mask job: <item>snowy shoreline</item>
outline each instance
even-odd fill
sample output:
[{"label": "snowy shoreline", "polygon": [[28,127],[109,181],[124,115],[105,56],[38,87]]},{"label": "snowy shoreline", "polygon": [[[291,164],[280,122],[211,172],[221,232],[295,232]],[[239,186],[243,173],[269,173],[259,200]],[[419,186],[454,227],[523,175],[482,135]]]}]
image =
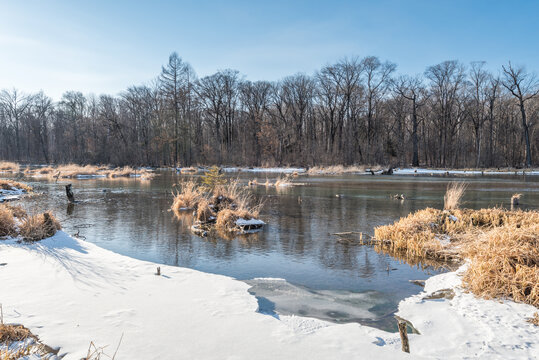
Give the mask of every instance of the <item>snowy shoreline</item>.
[{"label": "snowy shoreline", "polygon": [[[526,169],[522,170],[510,169],[501,170],[483,169],[444,169],[422,168],[393,168],[393,175],[483,175],[539,175],[539,169]],[[343,174],[366,175],[372,175],[370,169],[349,171],[345,166],[342,172],[337,172],[327,171],[323,169],[311,172],[308,169],[299,167],[284,167],[262,168],[232,167],[223,167],[222,170],[229,173],[241,172],[252,173],[267,173],[290,174],[297,173],[297,174],[320,175],[338,175]],[[382,170],[377,170],[373,172],[378,175],[382,173]]]},{"label": "snowy shoreline", "polygon": [[[410,334],[411,356],[401,351],[399,335],[354,323],[342,325],[296,316],[281,316],[277,318],[259,313],[256,298],[248,293],[249,284],[229,277],[138,260],[114,253],[87,242],[75,239],[60,231],[54,237],[35,243],[19,243],[15,240],[0,240],[0,263],[7,263],[0,267],[0,302],[3,306],[4,322],[24,324],[47,345],[60,348],[59,355],[66,354],[64,359],[79,359],[86,355],[90,341],[113,352],[123,333],[117,359],[252,359],[273,359],[279,357],[299,359],[343,359],[366,358],[386,359],[407,358],[474,358],[481,357],[529,359],[539,355],[539,328],[525,321],[538,310],[530,305],[479,299],[461,289],[459,274],[465,267],[453,272],[434,276],[426,281],[425,291],[401,301],[397,315],[411,322],[421,335]],[[450,287],[454,293],[453,299],[424,300],[425,295]],[[161,276],[155,276],[157,266],[161,267]]]}]

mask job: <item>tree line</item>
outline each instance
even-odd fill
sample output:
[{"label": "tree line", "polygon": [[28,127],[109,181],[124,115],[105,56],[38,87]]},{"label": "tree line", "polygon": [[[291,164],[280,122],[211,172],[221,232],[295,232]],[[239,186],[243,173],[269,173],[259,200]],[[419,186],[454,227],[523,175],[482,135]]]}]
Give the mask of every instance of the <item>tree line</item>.
[{"label": "tree line", "polygon": [[371,164],[399,166],[460,167],[530,167],[538,163],[537,125],[539,117],[539,80],[524,68],[508,63],[496,74],[487,70],[484,61],[466,65],[454,60],[427,67],[422,75],[397,75],[395,64],[373,56],[345,59],[323,67],[311,76],[299,73],[275,82],[245,80],[237,70],[223,70],[199,79],[189,64],[173,52],[157,78],[149,84],[130,87],[118,95],[88,95],[68,90],[57,103],[42,92],[29,94],[13,89],[0,91],[0,159],[35,163],[95,163],[121,165],[188,166],[195,164],[231,164],[249,166],[296,166]]}]

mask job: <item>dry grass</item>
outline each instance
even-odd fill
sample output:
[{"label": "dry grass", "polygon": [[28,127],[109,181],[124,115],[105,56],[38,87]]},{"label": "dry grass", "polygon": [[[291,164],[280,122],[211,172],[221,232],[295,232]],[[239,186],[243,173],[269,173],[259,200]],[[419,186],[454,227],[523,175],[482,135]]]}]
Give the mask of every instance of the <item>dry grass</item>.
[{"label": "dry grass", "polygon": [[445,211],[427,208],[399,220],[394,224],[375,228],[375,238],[378,239],[377,249],[408,258],[425,258],[437,260],[471,260],[463,279],[464,286],[475,294],[487,298],[511,298],[517,301],[539,306],[539,211],[510,211],[498,208],[475,210],[468,209]]},{"label": "dry grass", "polygon": [[124,166],[126,167],[117,168],[109,170],[104,171],[109,178],[128,177],[139,177],[142,179],[151,179],[156,174],[146,169],[136,169],[129,166]]},{"label": "dry grass", "polygon": [[2,323],[0,326],[0,343],[20,341],[24,340],[29,337],[35,337],[28,329],[21,325],[11,325]]},{"label": "dry grass", "polygon": [[27,217],[27,213],[25,209],[22,206],[18,205],[11,205],[8,203],[3,203],[5,204],[0,204],[0,209],[4,208],[10,210],[13,216],[14,217],[20,219]]},{"label": "dry grass", "polygon": [[56,232],[56,231],[61,229],[61,225],[50,212],[44,212],[46,213],[30,216],[23,220],[19,228],[19,233],[23,238],[24,240],[31,241],[37,241],[53,236]]},{"label": "dry grass", "polygon": [[196,213],[196,219],[201,222],[208,222],[213,215],[214,217],[214,213],[212,209],[208,200],[204,198],[202,198],[198,203]]},{"label": "dry grass", "polygon": [[181,174],[194,174],[198,172],[198,170],[196,168],[192,167],[187,167],[185,168],[181,168],[180,171]]},{"label": "dry grass", "polygon": [[17,230],[13,212],[9,208],[4,205],[0,206],[0,237],[9,236],[14,236],[17,234]]},{"label": "dry grass", "polygon": [[333,174],[359,173],[365,172],[368,166],[358,165],[347,166],[339,165],[334,165],[332,166],[315,166],[308,169],[307,174],[310,175]]},{"label": "dry grass", "polygon": [[462,182],[451,182],[448,186],[446,192],[444,196],[444,210],[451,210],[458,209],[460,205],[463,196],[466,189],[466,184]]},{"label": "dry grass", "polygon": [[28,356],[31,355],[31,347],[29,346],[27,347],[22,347],[15,350],[7,350],[9,349],[0,350],[0,360],[15,360],[24,359]]},{"label": "dry grass", "polygon": [[47,177],[53,179],[67,179],[82,176],[101,176],[111,178],[111,179],[125,177],[137,177],[141,179],[151,179],[154,175],[154,173],[146,169],[136,169],[128,166],[115,168],[108,166],[87,165],[83,166],[74,164],[66,164],[68,165],[50,166],[42,167],[34,169],[26,169],[24,172],[26,176]]},{"label": "dry grass", "polygon": [[234,231],[238,229],[235,223],[237,219],[242,218],[247,220],[258,217],[262,204],[260,203],[253,205],[254,201],[247,188],[241,185],[239,180],[233,180],[226,184],[215,186],[212,190],[191,180],[179,184],[179,191],[175,194],[172,209],[179,219],[182,214],[181,209],[192,209],[196,210],[194,215],[197,221],[203,224],[207,223],[211,217],[216,217],[215,226],[218,229],[224,231]]},{"label": "dry grass", "polygon": [[11,172],[19,172],[20,168],[19,164],[12,162],[4,161],[0,161],[0,171]]},{"label": "dry grass", "polygon": [[292,184],[288,177],[284,177],[284,178],[279,177],[275,182],[275,186],[278,187],[282,187],[289,186]]},{"label": "dry grass", "polygon": [[0,179],[0,189],[7,190],[14,190],[21,189],[29,193],[33,191],[33,188],[27,184],[12,180],[8,179]]},{"label": "dry grass", "polygon": [[177,185],[178,191],[174,195],[174,200],[171,209],[176,212],[184,210],[191,210],[196,208],[199,202],[203,197],[203,193],[202,188],[198,186],[196,182],[192,180],[182,182]]},{"label": "dry grass", "polygon": [[539,312],[535,312],[532,318],[527,319],[527,321],[536,326],[539,326]]},{"label": "dry grass", "polygon": [[525,227],[503,226],[481,233],[472,240],[467,242],[463,249],[464,256],[471,260],[470,265],[463,278],[464,285],[475,294],[487,298],[511,298],[516,301],[530,304],[539,307],[539,215],[534,225]]}]

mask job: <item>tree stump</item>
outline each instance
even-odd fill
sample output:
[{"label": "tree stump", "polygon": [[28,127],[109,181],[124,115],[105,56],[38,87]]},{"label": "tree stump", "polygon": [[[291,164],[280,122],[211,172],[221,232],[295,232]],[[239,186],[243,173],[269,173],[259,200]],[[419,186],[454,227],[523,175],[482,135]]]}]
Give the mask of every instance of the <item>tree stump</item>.
[{"label": "tree stump", "polygon": [[74,203],[75,201],[74,195],[72,191],[72,184],[69,184],[65,186],[66,190],[66,195],[70,203]]},{"label": "tree stump", "polygon": [[409,342],[407,334],[407,324],[404,320],[398,319],[397,318],[399,333],[401,339],[402,347],[402,351],[409,353],[410,353]]}]

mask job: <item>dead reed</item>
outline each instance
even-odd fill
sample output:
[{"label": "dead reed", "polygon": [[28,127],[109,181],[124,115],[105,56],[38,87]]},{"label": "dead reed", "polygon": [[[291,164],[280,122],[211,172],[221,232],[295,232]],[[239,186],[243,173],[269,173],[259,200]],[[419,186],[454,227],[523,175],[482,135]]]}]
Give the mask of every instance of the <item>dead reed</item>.
[{"label": "dead reed", "polygon": [[9,179],[0,179],[0,190],[12,190],[10,191],[22,190],[28,193],[32,192],[33,188],[27,184]]},{"label": "dead reed", "polygon": [[[367,166],[361,165],[353,165],[349,166],[339,165],[334,165],[330,166],[315,166],[308,169],[307,172],[308,175],[315,175],[330,174],[334,175],[352,173],[361,173],[366,172]],[[375,169],[372,166],[371,169]]]},{"label": "dead reed", "polygon": [[66,179],[78,177],[89,177],[93,176],[100,177],[107,177],[111,179],[126,177],[137,177],[141,179],[151,179],[154,175],[154,173],[146,169],[136,169],[129,166],[113,168],[108,166],[87,165],[83,166],[75,164],[68,164],[64,165],[40,167],[35,169],[31,169],[27,168],[24,172],[26,176],[45,177],[56,179]]},{"label": "dead reed", "polygon": [[15,236],[17,233],[17,229],[14,217],[13,211],[4,205],[0,206],[0,237],[11,236]]},{"label": "dead reed", "polygon": [[177,186],[177,191],[174,195],[174,200],[171,209],[176,212],[184,210],[191,210],[195,209],[199,202],[203,197],[203,192],[200,186],[196,182],[191,180],[181,182]]},{"label": "dead reed", "polygon": [[462,182],[451,182],[448,186],[446,192],[444,196],[444,210],[451,210],[458,209],[463,195],[466,189],[466,184]]},{"label": "dead reed", "polygon": [[539,312],[535,312],[532,318],[527,319],[527,321],[536,326],[539,326]]},{"label": "dead reed", "polygon": [[23,238],[24,240],[31,241],[37,241],[53,236],[56,232],[56,231],[61,229],[61,225],[56,219],[50,212],[44,212],[46,213],[30,216],[23,220],[19,228],[19,233]]},{"label": "dead reed", "polygon": [[0,161],[0,171],[11,172],[15,172],[15,173],[19,172],[20,168],[19,164],[15,163],[16,162]]},{"label": "dead reed", "polygon": [[24,340],[29,337],[36,337],[28,329],[21,325],[13,325],[0,323],[0,343],[4,343],[11,342],[20,341]]},{"label": "dead reed", "polygon": [[247,187],[243,186],[238,180],[233,180],[224,184],[218,184],[211,188],[202,184],[198,184],[192,180],[189,180],[179,184],[177,193],[175,193],[173,203],[171,208],[179,219],[182,210],[195,210],[194,215],[199,224],[206,224],[210,222],[215,218],[215,227],[220,230],[225,231],[233,231],[237,230],[236,221],[239,219],[249,220],[257,217],[262,206],[261,202],[256,204]]},{"label": "dead reed", "polygon": [[390,225],[375,228],[375,237],[378,241],[376,246],[379,250],[409,258],[425,258],[437,260],[470,260],[470,264],[463,278],[464,286],[478,296],[489,298],[509,298],[539,307],[539,211],[511,211],[499,208],[473,210],[469,209],[441,210],[428,208],[416,212]]}]

